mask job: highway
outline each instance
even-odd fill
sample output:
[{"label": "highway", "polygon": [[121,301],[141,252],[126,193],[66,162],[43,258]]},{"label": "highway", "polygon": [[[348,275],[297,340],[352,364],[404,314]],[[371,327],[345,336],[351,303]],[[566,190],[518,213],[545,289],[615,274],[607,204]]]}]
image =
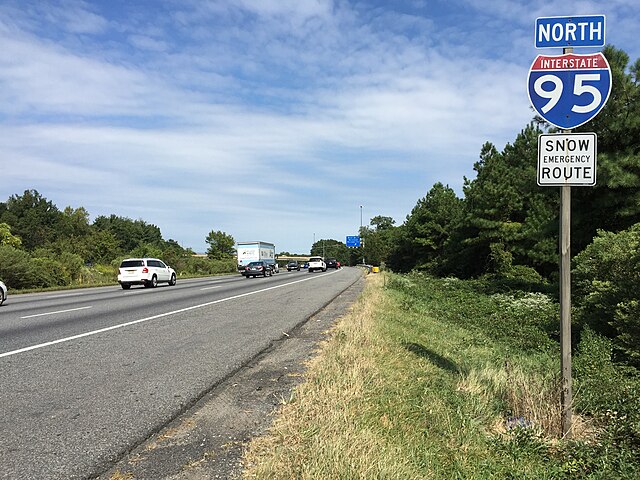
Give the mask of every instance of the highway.
[{"label": "highway", "polygon": [[316,273],[283,271],[271,277],[250,279],[236,276],[181,280],[173,287],[161,285],[154,289],[140,287],[125,291],[118,286],[11,296],[0,312],[0,479],[64,479],[89,478],[102,472],[133,448],[187,409],[213,387],[232,375],[252,358],[311,316],[356,281],[362,273],[358,268],[345,268]]}]

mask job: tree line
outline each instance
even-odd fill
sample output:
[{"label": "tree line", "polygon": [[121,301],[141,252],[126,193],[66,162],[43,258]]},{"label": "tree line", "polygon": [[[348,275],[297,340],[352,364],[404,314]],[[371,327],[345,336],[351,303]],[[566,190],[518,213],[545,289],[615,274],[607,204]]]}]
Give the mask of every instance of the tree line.
[{"label": "tree line", "polygon": [[[206,240],[210,245],[209,254],[206,258],[194,256],[193,250],[183,247],[176,241],[163,239],[160,228],[147,222],[114,215],[98,217],[91,223],[87,209],[67,207],[62,210],[35,190],[27,190],[22,195],[14,194],[5,202],[0,202],[0,278],[13,289],[26,289],[114,282],[120,260],[127,257],[160,257],[182,274],[205,275],[235,271],[235,261],[227,246],[230,236],[212,231]],[[227,242],[219,250],[218,245],[211,245],[215,238],[221,238]]]}]

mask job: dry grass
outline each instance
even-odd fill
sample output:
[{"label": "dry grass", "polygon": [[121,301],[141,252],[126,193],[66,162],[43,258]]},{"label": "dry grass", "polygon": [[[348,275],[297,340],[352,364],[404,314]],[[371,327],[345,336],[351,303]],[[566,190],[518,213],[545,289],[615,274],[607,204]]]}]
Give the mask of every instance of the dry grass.
[{"label": "dry grass", "polygon": [[[389,449],[376,432],[362,427],[361,419],[370,408],[368,394],[377,390],[378,374],[378,358],[385,346],[376,335],[373,320],[384,299],[380,288],[381,276],[370,276],[364,295],[338,323],[331,332],[331,339],[323,345],[322,354],[308,364],[308,381],[298,387],[291,402],[284,405],[269,434],[252,442],[245,458],[245,478],[275,479],[312,478],[349,478],[349,472],[380,472],[391,466],[380,465],[380,452]],[[381,422],[389,423],[388,417]],[[402,466],[390,467],[401,470]]]},{"label": "dry grass", "polygon": [[[501,368],[491,364],[486,364],[483,368],[473,369],[462,377],[459,384],[459,389],[481,398],[483,402],[487,404],[497,399],[503,402],[509,411],[511,417],[522,419],[522,423],[537,428],[546,436],[550,438],[557,438],[562,436],[562,429],[560,419],[560,385],[557,375],[553,374],[545,375],[534,375],[520,366],[507,361]],[[498,418],[496,422],[496,431],[503,432],[508,428],[503,418]]]},{"label": "dry grass", "polygon": [[119,470],[117,470],[110,476],[110,480],[134,480],[134,476],[133,474],[129,472],[123,473]]}]

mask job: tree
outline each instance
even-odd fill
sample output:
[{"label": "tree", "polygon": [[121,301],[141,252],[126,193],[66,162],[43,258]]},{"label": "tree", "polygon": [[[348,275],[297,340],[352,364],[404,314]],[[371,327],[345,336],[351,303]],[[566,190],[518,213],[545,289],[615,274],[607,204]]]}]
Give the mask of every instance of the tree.
[{"label": "tree", "polygon": [[35,190],[27,190],[20,196],[15,194],[9,198],[6,203],[0,203],[0,222],[10,224],[15,235],[19,236],[22,240],[23,247],[28,250],[44,246],[56,240],[58,235],[61,218],[61,213],[53,203],[45,198]]},{"label": "tree", "polygon": [[395,221],[392,217],[378,215],[373,217],[370,221],[370,225],[375,227],[375,231],[380,231],[387,230],[394,227]]},{"label": "tree", "polygon": [[449,272],[464,276],[472,276],[495,270],[495,266],[504,267],[502,262],[495,263],[496,258],[509,259],[515,264],[536,267],[546,274],[557,267],[558,191],[550,188],[542,189],[536,185],[537,140],[541,130],[530,123],[516,138],[513,144],[507,144],[501,153],[490,143],[485,144],[481,150],[480,161],[473,165],[478,177],[471,181],[465,178],[464,193],[464,212],[457,228],[447,246],[447,259]]},{"label": "tree", "polygon": [[361,257],[364,256],[365,260],[370,264],[377,265],[386,264],[391,250],[393,246],[395,220],[390,217],[378,215],[374,217],[370,220],[370,225],[375,228],[363,227],[360,233],[364,243],[359,252]]},{"label": "tree", "polygon": [[588,325],[597,332],[612,338],[617,350],[635,365],[640,367],[640,304],[637,299],[640,288],[640,222],[626,230],[617,233],[600,231],[591,244],[575,257],[574,280],[576,287],[575,304],[578,318],[582,324]]},{"label": "tree", "polygon": [[462,202],[450,187],[438,182],[431,189],[424,198],[420,199],[407,217],[405,223],[395,231],[390,240],[393,246],[389,258],[390,265],[394,270],[403,271],[408,271],[414,268],[422,268],[433,269],[437,263],[441,261],[445,244],[450,237],[462,213]]},{"label": "tree", "polygon": [[4,245],[16,248],[20,248],[22,244],[20,237],[16,236],[11,233],[11,227],[6,223],[0,223],[0,245]]},{"label": "tree", "polygon": [[572,189],[572,203],[581,207],[572,209],[572,251],[578,252],[585,248],[596,234],[598,229],[614,232],[625,230],[640,220],[640,59],[629,67],[629,57],[626,53],[611,46],[606,46],[603,51],[612,69],[612,91],[606,106],[594,119],[584,126],[578,128],[577,131],[592,131],[598,134],[597,184],[593,187]]},{"label": "tree", "polygon": [[112,214],[108,217],[104,216],[97,217],[94,222],[94,227],[100,230],[104,230],[109,232],[119,241],[120,247],[124,252],[131,252],[137,247],[143,245],[152,246],[158,248],[163,248],[163,241],[160,229],[156,225],[149,224],[142,220],[133,220],[129,218],[116,216]]},{"label": "tree", "polygon": [[233,237],[221,231],[212,231],[207,236],[205,240],[209,247],[207,250],[207,256],[211,259],[220,259],[229,258],[233,256],[235,252],[235,241]]}]

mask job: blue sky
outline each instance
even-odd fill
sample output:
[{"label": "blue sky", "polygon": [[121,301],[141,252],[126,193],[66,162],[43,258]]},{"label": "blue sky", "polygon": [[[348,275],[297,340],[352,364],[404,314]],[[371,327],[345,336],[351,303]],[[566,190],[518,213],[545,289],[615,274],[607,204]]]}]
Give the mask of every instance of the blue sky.
[{"label": "blue sky", "polygon": [[491,141],[501,150],[534,117],[526,93],[527,72],[536,55],[562,52],[534,49],[535,17],[596,14],[607,15],[607,42],[629,53],[632,62],[640,57],[640,3],[635,0],[588,1],[410,0],[401,1],[291,0],[38,1],[32,0],[0,0],[0,201],[33,188],[60,207],[86,207],[92,216],[115,214],[156,224],[166,238],[203,252],[208,231],[223,230],[239,241],[258,240],[274,242],[278,251],[308,252],[315,237],[339,239],[358,233],[361,208],[365,225],[373,215],[391,216],[400,225],[415,204],[438,181],[449,185],[461,196],[464,177],[474,178],[473,166],[484,142]]}]

